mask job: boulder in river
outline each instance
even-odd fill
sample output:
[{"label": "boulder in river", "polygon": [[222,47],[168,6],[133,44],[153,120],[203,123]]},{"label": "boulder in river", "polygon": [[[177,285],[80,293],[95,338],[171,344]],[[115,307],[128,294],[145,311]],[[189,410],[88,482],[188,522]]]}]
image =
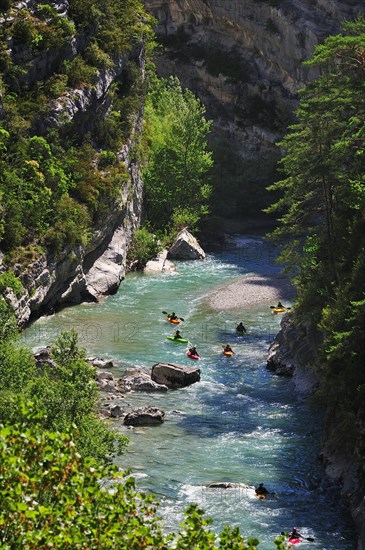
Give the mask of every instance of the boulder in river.
[{"label": "boulder in river", "polygon": [[125,392],[133,390],[138,391],[167,391],[168,387],[164,384],[160,384],[152,380],[151,375],[145,372],[140,369],[134,369],[121,378],[118,382],[121,390]]},{"label": "boulder in river", "polygon": [[229,489],[246,488],[244,489],[251,488],[247,485],[242,483],[232,482],[227,482],[224,481],[220,482],[212,482],[205,485],[208,488]]},{"label": "boulder in river", "polygon": [[188,367],[171,363],[157,363],[152,367],[151,376],[152,380],[160,384],[166,385],[167,387],[172,389],[183,388],[196,382],[200,381],[200,369],[195,367]]},{"label": "boulder in river", "polygon": [[169,250],[167,257],[169,259],[186,260],[205,259],[205,253],[196,239],[185,227],[178,235],[175,241]]},{"label": "boulder in river", "polygon": [[93,366],[99,368],[113,368],[113,362],[110,360],[108,360],[96,357],[87,357],[86,360],[89,363]]},{"label": "boulder in river", "polygon": [[167,259],[167,255],[168,253],[167,249],[162,250],[155,259],[148,261],[144,269],[144,273],[153,273],[171,271],[175,271],[175,266],[172,262]]},{"label": "boulder in river", "polygon": [[165,414],[162,410],[155,407],[143,407],[141,408],[135,409],[128,413],[125,417],[123,423],[130,426],[139,426],[158,425],[164,422],[164,418]]}]

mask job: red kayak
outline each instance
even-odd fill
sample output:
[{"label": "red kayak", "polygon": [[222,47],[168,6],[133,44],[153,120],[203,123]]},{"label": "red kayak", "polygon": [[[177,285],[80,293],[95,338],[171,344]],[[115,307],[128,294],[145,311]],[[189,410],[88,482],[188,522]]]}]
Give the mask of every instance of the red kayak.
[{"label": "red kayak", "polygon": [[194,359],[196,360],[200,359],[200,356],[198,355],[193,354],[189,351],[188,350],[187,355],[190,359]]},{"label": "red kayak", "polygon": [[298,536],[297,538],[290,538],[289,537],[288,542],[293,545],[296,544],[297,544],[301,542],[301,540]]}]

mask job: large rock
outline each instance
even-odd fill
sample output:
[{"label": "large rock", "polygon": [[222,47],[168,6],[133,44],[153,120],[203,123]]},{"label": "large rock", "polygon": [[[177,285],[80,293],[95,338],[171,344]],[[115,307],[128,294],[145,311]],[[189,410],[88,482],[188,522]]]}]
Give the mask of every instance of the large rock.
[{"label": "large rock", "polygon": [[152,366],[151,376],[152,380],[160,384],[166,385],[168,388],[175,389],[185,387],[194,383],[200,381],[200,369],[195,367],[188,367],[171,363],[158,363]]},{"label": "large rock", "polygon": [[165,414],[163,411],[155,407],[143,407],[134,410],[127,414],[124,419],[124,425],[136,426],[157,425],[163,423]]},{"label": "large rock", "polygon": [[138,391],[167,391],[168,387],[165,385],[157,383],[151,379],[151,375],[145,372],[140,369],[136,369],[129,372],[123,377],[118,381],[121,390],[125,392],[133,390]]},{"label": "large rock", "polygon": [[282,319],[281,324],[281,329],[275,338],[269,349],[269,353],[267,361],[267,368],[271,371],[278,375],[285,376],[293,376],[295,388],[300,394],[311,394],[318,387],[318,380],[314,372],[307,366],[315,363],[317,350],[320,342],[321,336],[317,330],[307,326],[303,323],[294,323],[293,318],[290,314],[285,314]]},{"label": "large rock", "polygon": [[170,249],[167,256],[170,259],[186,260],[205,259],[205,253],[194,236],[185,229],[183,229],[179,234],[176,239],[176,240]]},{"label": "large rock", "polygon": [[144,273],[160,273],[168,271],[175,271],[175,265],[166,258],[168,253],[167,249],[163,249],[158,255],[155,259],[148,261],[144,269]]},{"label": "large rock", "polygon": [[94,367],[99,368],[113,368],[113,363],[111,360],[107,360],[102,358],[94,357],[87,357],[86,360],[89,363]]}]

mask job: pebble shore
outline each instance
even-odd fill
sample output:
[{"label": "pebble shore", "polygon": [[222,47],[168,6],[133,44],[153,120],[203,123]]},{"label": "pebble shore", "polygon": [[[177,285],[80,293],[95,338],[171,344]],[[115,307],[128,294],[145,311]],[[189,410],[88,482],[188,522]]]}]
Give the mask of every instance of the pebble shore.
[{"label": "pebble shore", "polygon": [[280,275],[273,275],[265,276],[249,274],[236,281],[225,285],[215,290],[207,296],[206,302],[209,307],[214,310],[235,310],[250,306],[263,304],[276,305],[278,301],[288,300],[293,298],[295,294],[294,288],[288,279]]}]

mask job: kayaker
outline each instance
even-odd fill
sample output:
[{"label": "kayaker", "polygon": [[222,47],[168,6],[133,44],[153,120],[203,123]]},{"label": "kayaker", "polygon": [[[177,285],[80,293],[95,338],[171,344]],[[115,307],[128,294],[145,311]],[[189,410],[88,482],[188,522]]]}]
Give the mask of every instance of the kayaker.
[{"label": "kayaker", "polygon": [[293,527],[292,531],[289,536],[289,542],[294,539],[304,538],[302,536],[302,535],[298,532],[296,527]]},{"label": "kayaker", "polygon": [[178,339],[182,338],[182,337],[179,330],[176,330],[174,337],[174,339]]},{"label": "kayaker", "polygon": [[178,318],[175,313],[176,312],[172,312],[169,316],[168,314],[168,318],[171,320],[177,320]]},{"label": "kayaker", "polygon": [[266,487],[262,484],[264,483],[260,483],[258,487],[255,490],[256,494],[259,495],[266,495],[271,493],[265,488]]},{"label": "kayaker", "polygon": [[227,352],[234,353],[230,345],[227,343],[224,347],[223,351],[227,353]]},{"label": "kayaker", "polygon": [[281,301],[279,301],[276,307],[277,308],[283,308],[286,307],[282,305]]},{"label": "kayaker", "polygon": [[194,356],[200,357],[199,353],[197,351],[196,347],[194,346],[190,348],[189,347],[189,351],[190,355],[196,355]]},{"label": "kayaker", "polygon": [[242,334],[246,334],[247,331],[242,322],[240,322],[236,327],[236,331],[242,333]]}]

